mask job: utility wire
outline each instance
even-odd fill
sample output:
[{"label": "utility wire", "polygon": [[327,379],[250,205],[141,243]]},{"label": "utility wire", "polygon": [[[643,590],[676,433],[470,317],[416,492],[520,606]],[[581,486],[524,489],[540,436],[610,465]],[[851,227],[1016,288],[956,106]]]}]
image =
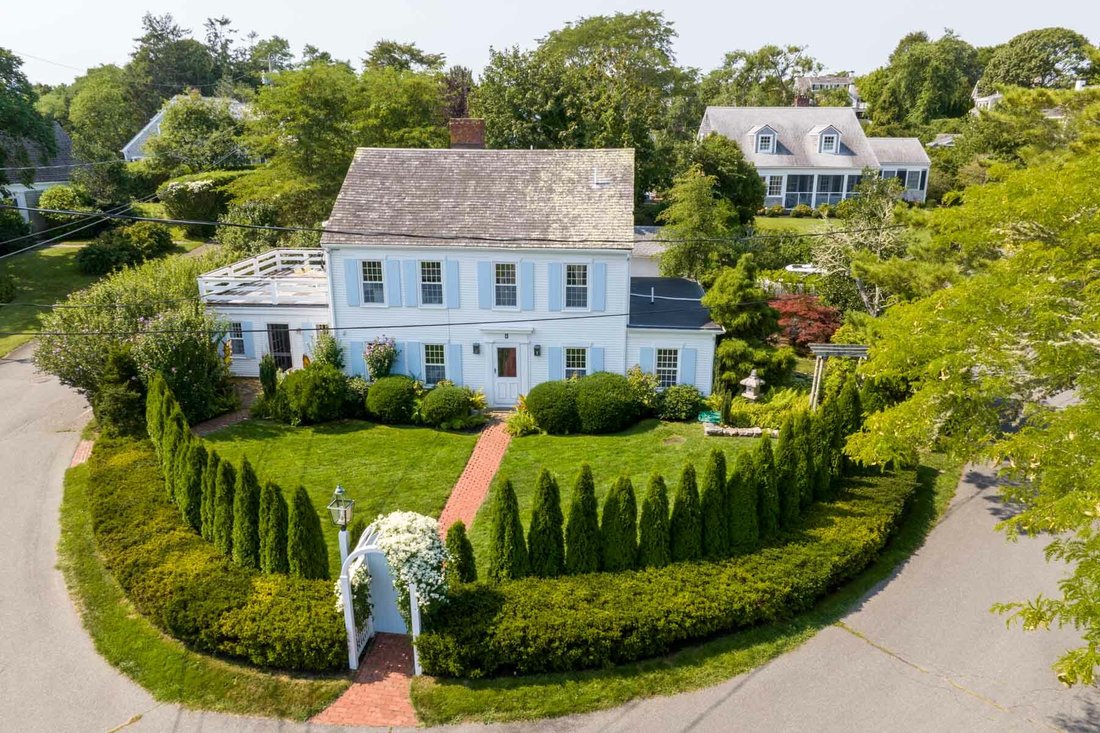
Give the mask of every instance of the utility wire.
[{"label": "utility wire", "polygon": [[61,229],[65,229],[92,218],[100,217],[105,213],[115,213],[123,211],[137,203],[144,203],[149,201],[157,195],[155,193],[133,201],[126,204],[122,204],[105,212],[88,211],[84,212],[82,218],[71,222],[57,225],[35,232],[11,238],[0,243],[0,248],[16,242],[39,237],[47,233]]},{"label": "utility wire", "polygon": [[[1,260],[62,240],[77,232],[82,231],[96,225],[109,218],[113,218],[112,214],[105,212],[89,215],[88,212],[76,212],[87,217],[83,221],[94,218],[95,220],[77,227],[45,240],[30,245],[15,251],[0,255]],[[154,194],[132,203],[142,203],[156,197]],[[118,211],[128,208],[131,204],[129,203],[118,207]],[[20,238],[16,238],[0,244],[5,245]],[[73,222],[64,226],[70,226],[79,222]]]}]

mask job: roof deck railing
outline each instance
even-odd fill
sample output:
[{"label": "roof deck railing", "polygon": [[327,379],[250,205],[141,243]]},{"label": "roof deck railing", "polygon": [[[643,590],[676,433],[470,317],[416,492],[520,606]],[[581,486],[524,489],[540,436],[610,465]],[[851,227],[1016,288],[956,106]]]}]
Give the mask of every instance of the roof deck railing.
[{"label": "roof deck railing", "polygon": [[198,279],[200,297],[208,304],[237,305],[326,305],[328,301],[328,289],[325,268],[325,252],[320,249],[274,249],[201,275]]}]

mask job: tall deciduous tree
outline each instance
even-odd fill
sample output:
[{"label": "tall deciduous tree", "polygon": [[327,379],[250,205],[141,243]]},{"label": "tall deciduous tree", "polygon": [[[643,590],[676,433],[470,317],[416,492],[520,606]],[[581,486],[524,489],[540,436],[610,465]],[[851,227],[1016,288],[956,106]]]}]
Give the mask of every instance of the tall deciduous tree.
[{"label": "tall deciduous tree", "polygon": [[667,489],[663,478],[657,474],[652,474],[642,505],[639,528],[638,568],[663,567],[671,561],[671,548],[669,503]]},{"label": "tall deciduous tree", "polygon": [[[36,109],[37,96],[31,84],[21,70],[22,60],[6,49],[0,48],[0,128],[8,138],[29,143],[44,153],[45,160],[34,159],[25,145],[0,144],[0,185],[12,181],[28,183],[34,179],[34,166],[47,164],[49,159],[56,151],[51,125]],[[7,168],[23,168],[24,170],[8,171]]]},{"label": "tall deciduous tree", "polygon": [[668,243],[659,261],[662,275],[673,277],[687,277],[698,280],[735,259],[732,237],[740,230],[736,225],[734,205],[718,195],[718,177],[704,173],[701,165],[695,164],[675,178],[672,188],[667,193],[668,206],[658,215],[658,221],[664,224],[660,237]]},{"label": "tall deciduous tree", "polygon": [[176,100],[167,107],[161,120],[159,133],[147,142],[146,149],[150,156],[149,168],[166,175],[178,175],[209,170],[217,167],[231,168],[246,164],[249,158],[239,142],[244,126],[232,114],[227,100],[201,97],[197,92]]},{"label": "tall deciduous tree", "polygon": [[425,52],[414,43],[404,43],[384,39],[378,41],[372,48],[364,59],[363,64],[366,69],[378,69],[385,68],[400,71],[438,71],[442,68],[445,61],[445,55]]},{"label": "tall deciduous tree", "polygon": [[707,104],[731,106],[791,106],[796,95],[795,82],[798,77],[819,72],[824,67],[806,52],[806,46],[790,46],[766,45],[754,51],[738,50],[727,53],[721,65],[706,76],[702,84],[702,95]]},{"label": "tall deciduous tree", "polygon": [[700,503],[695,468],[690,464],[686,464],[683,470],[674,501],[670,525],[671,559],[676,562],[696,560],[703,556],[702,537],[702,522],[700,510]]},{"label": "tall deciduous tree", "polygon": [[574,574],[593,572],[598,570],[602,552],[598,516],[598,506],[595,494],[594,482],[590,466],[586,463],[582,466],[574,485],[566,530],[566,555],[565,568],[567,573]]},{"label": "tall deciduous tree", "polygon": [[553,577],[561,574],[564,570],[565,555],[560,492],[557,482],[547,469],[543,468],[538,477],[532,514],[528,535],[528,554],[531,575],[542,577]]},{"label": "tall deciduous tree", "polygon": [[529,560],[521,522],[516,494],[510,479],[505,478],[497,483],[492,492],[490,512],[491,541],[487,576],[490,581],[498,582],[525,577],[529,572]]},{"label": "tall deciduous tree", "polygon": [[1071,88],[1078,79],[1087,79],[1094,69],[1090,56],[1096,51],[1083,35],[1067,28],[1051,27],[1024,32],[1014,37],[994,51],[980,79],[980,88],[985,94],[1004,86],[1056,88]]},{"label": "tall deciduous tree", "polygon": [[747,161],[738,143],[722,135],[712,133],[695,144],[691,150],[691,162],[700,166],[704,173],[715,177],[715,194],[732,205],[740,224],[745,225],[752,223],[757,211],[763,206],[765,197],[765,186],[754,165]]}]

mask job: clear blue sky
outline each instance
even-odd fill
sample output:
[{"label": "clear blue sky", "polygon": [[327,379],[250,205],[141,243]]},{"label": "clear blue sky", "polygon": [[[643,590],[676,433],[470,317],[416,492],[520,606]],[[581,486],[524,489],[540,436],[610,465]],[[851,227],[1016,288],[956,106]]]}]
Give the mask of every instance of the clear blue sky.
[{"label": "clear blue sky", "polygon": [[1057,25],[1073,28],[1097,43],[1100,39],[1100,3],[1093,0],[845,0],[839,4],[790,0],[765,4],[720,0],[686,0],[642,3],[611,0],[543,0],[539,2],[488,0],[175,0],[108,0],[102,4],[81,0],[46,0],[37,3],[4,0],[0,18],[0,46],[66,65],[61,66],[25,57],[24,71],[33,82],[65,83],[89,65],[126,62],[144,12],[171,13],[201,39],[202,22],[209,16],[228,15],[240,29],[257,31],[261,36],[279,35],[289,40],[296,53],[308,42],[356,63],[379,38],[416,42],[424,50],[445,53],[449,63],[465,64],[478,73],[488,60],[490,47],[532,46],[537,38],[577,17],[640,9],[663,10],[679,32],[676,49],[680,63],[705,69],[718,65],[726,51],[771,43],[804,45],[830,69],[853,69],[861,73],[882,64],[900,37],[911,30],[924,30],[935,36],[950,27],[974,45],[993,45],[1027,29]]}]

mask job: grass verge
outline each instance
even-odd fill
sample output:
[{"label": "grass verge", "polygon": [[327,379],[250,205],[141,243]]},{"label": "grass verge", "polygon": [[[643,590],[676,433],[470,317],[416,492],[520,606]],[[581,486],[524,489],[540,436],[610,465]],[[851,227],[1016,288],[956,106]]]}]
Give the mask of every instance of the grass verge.
[{"label": "grass verge", "polygon": [[87,464],[68,470],[61,510],[61,535],[59,543],[59,565],[84,624],[98,651],[107,661],[150,692],[155,699],[188,707],[244,715],[258,715],[305,720],[324,708],[350,685],[344,677],[316,677],[273,674],[194,652],[159,631],[133,607],[99,557],[93,535],[88,495],[89,469]]},{"label": "grass verge", "polygon": [[919,485],[903,524],[877,560],[851,582],[822,600],[813,609],[782,623],[770,624],[727,635],[658,659],[601,670],[500,679],[472,680],[414,679],[412,689],[413,703],[423,724],[438,724],[466,721],[490,722],[554,717],[608,708],[642,697],[669,695],[712,685],[748,671],[802,644],[823,628],[836,622],[862,597],[889,577],[920,545],[942,515],[954,493],[962,467],[939,456],[929,456],[918,472]]},{"label": "grass verge", "polygon": [[[14,279],[16,288],[14,302],[20,304],[51,304],[62,300],[70,293],[91,284],[96,278],[77,272],[75,264],[75,256],[84,242],[73,241],[41,248],[12,257],[0,263],[0,272],[9,273]],[[42,316],[50,311],[46,309],[17,305],[0,304],[0,332],[33,332],[39,329]],[[5,355],[32,339],[32,335],[0,336],[0,356]]]}]

